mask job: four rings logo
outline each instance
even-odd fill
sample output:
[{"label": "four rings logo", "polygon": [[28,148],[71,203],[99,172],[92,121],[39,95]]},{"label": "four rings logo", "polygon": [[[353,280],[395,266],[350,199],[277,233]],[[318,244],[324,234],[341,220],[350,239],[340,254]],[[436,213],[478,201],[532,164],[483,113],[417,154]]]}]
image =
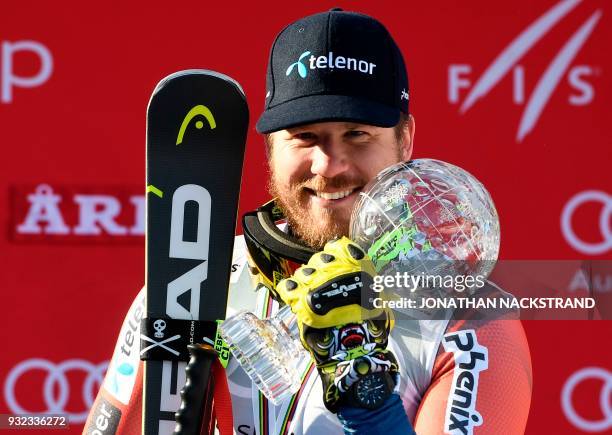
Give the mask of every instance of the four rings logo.
[{"label": "four rings logo", "polygon": [[[460,113],[465,113],[479,100],[483,98],[512,70],[513,88],[513,102],[518,105],[525,105],[525,68],[517,62],[551,31],[555,25],[579,4],[583,0],[562,0],[523,30],[493,61],[479,78],[473,87],[468,75],[473,71],[470,64],[454,64],[449,66],[448,75],[448,101],[453,104],[458,104],[460,90],[471,88],[460,107]],[[588,65],[570,65],[589,38],[601,17],[602,13],[599,9],[592,13],[570,37],[560,49],[539,78],[532,93],[528,97],[519,125],[516,138],[517,142],[521,142],[535,127],[539,118],[561,80],[565,77],[572,91],[568,98],[568,103],[573,106],[583,106],[591,103],[596,95],[592,85],[587,79],[597,73],[596,69]]]},{"label": "four rings logo", "polygon": [[[595,190],[589,190],[578,193],[571,198],[564,207],[561,216],[561,229],[565,239],[572,247],[583,254],[592,255],[604,254],[612,249],[612,230],[611,226],[612,210],[612,196],[603,191]],[[573,216],[577,208],[588,202],[602,203],[603,207],[599,215],[598,224],[601,240],[594,243],[586,242],[578,237],[574,230],[572,223]]]},{"label": "four rings logo", "polygon": [[[45,359],[34,358],[21,362],[12,369],[5,380],[4,389],[4,396],[7,404],[13,414],[32,414],[36,413],[59,414],[67,414],[71,423],[82,423],[86,420],[89,410],[93,404],[98,387],[102,384],[108,361],[102,362],[96,365],[81,359],[70,359],[58,364],[53,363]],[[42,371],[46,375],[40,391],[19,390],[19,380],[23,377],[30,377],[34,371]],[[47,408],[43,410],[37,409],[28,409],[19,402],[17,391],[21,392],[19,397],[34,394],[41,394]],[[82,392],[85,409],[81,412],[70,412],[66,409],[71,393],[76,390]],[[72,387],[68,377],[70,372],[84,372],[86,376],[82,387],[78,388]]]},{"label": "four rings logo", "polygon": [[[561,404],[564,412],[569,421],[577,428],[587,432],[603,432],[612,429],[612,406],[610,400],[612,393],[612,373],[605,369],[597,367],[586,367],[576,372],[569,377],[563,387],[561,395]],[[577,385],[588,379],[597,379],[603,381],[603,385],[599,397],[599,405],[604,418],[599,420],[588,420],[578,414],[573,405],[572,395]]]}]

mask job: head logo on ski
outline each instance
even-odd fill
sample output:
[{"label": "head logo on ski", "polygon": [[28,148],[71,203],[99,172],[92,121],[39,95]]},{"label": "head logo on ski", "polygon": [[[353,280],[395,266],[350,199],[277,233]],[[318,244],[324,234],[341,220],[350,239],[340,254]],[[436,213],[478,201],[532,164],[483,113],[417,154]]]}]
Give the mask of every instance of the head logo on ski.
[{"label": "head logo on ski", "polygon": [[[197,105],[192,108],[187,114],[184,119],[181,125],[177,138],[176,145],[182,144],[184,134],[187,127],[193,118],[199,115],[203,116],[207,120],[209,125],[211,129],[215,129],[216,123],[211,111],[204,105]],[[198,129],[203,129],[204,123],[200,120],[196,121],[195,126]]]}]

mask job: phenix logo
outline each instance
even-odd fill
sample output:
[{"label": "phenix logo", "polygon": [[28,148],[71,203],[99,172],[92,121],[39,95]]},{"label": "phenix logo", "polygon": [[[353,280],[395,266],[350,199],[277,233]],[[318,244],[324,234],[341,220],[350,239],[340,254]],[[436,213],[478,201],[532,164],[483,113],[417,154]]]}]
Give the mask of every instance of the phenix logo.
[{"label": "phenix logo", "polygon": [[[589,104],[594,98],[593,86],[584,78],[594,74],[594,69],[586,65],[576,65],[570,68],[572,62],[591,35],[602,15],[601,8],[590,15],[561,48],[540,77],[527,102],[521,118],[516,137],[517,142],[521,142],[535,127],[539,118],[561,80],[567,72],[568,83],[576,93],[572,93],[568,100],[569,104],[576,106]],[[516,104],[524,104],[525,100],[524,89],[525,71],[518,61],[535,45],[563,18],[583,0],[562,0],[531,24],[508,45],[491,63],[477,81],[461,104],[460,113],[466,113],[480,99],[486,96],[512,68],[513,80],[513,99]],[[448,98],[450,103],[459,103],[459,89],[471,87],[471,83],[465,75],[471,73],[471,66],[463,64],[449,65],[448,78]]]},{"label": "phenix logo", "polygon": [[462,330],[444,335],[443,344],[445,351],[453,353],[455,366],[453,374],[452,390],[448,399],[444,427],[444,433],[455,435],[462,434],[462,435],[473,434],[473,426],[479,426],[483,423],[483,419],[476,409],[476,403],[479,377],[479,373],[488,368],[488,349],[477,342],[475,330]]},{"label": "phenix logo", "polygon": [[[312,70],[317,69],[345,69],[355,71],[366,74],[372,75],[376,64],[364,60],[341,56],[334,56],[334,52],[329,52],[325,55],[318,56],[312,55],[310,51],[304,51],[299,57],[298,61],[291,64],[286,71],[286,76],[289,76],[296,67],[300,78],[306,78],[308,73],[308,69]],[[310,55],[305,65],[302,60]]]}]

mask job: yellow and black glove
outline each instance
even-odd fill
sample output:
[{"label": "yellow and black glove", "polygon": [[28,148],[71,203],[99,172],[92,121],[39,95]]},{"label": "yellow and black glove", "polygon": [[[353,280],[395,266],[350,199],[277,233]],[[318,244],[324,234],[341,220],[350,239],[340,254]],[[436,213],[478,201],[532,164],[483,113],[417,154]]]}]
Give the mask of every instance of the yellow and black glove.
[{"label": "yellow and black glove", "polygon": [[[293,276],[278,283],[276,290],[285,303],[289,305],[297,318],[302,343],[315,360],[323,384],[325,405],[331,412],[337,412],[341,405],[377,408],[384,398],[374,395],[368,398],[364,388],[373,382],[364,380],[376,373],[377,378],[383,378],[384,388],[388,396],[398,381],[398,366],[394,355],[387,348],[389,334],[393,326],[392,313],[387,309],[373,307],[372,300],[382,295],[373,291],[372,286],[376,272],[373,264],[364,251],[347,238],[343,238],[327,243],[323,251],[313,255],[307,264],[297,269]],[[355,390],[361,380],[365,387]]]}]

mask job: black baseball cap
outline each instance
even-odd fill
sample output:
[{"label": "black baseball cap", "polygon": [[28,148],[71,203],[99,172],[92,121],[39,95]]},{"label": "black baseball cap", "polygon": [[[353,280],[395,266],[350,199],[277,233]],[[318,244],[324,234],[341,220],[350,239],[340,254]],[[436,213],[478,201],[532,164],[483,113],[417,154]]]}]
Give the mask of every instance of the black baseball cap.
[{"label": "black baseball cap", "polygon": [[384,127],[392,127],[398,123],[400,112],[408,114],[409,93],[407,73],[401,52],[385,27],[378,21],[366,15],[335,8],[329,11],[305,17],[285,27],[277,36],[271,49],[267,71],[265,109],[255,126],[259,133],[268,133],[300,125],[325,121],[349,121]]}]

